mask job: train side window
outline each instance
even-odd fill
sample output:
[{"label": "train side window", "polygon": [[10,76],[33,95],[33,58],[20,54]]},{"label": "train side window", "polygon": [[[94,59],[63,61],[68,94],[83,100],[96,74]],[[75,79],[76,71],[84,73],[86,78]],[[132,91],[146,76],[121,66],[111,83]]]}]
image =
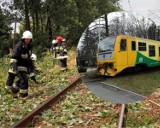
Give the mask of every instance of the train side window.
[{"label": "train side window", "polygon": [[141,51],[146,51],[146,43],[142,42],[138,42],[138,50]]},{"label": "train side window", "polygon": [[120,51],[126,51],[126,39],[121,39],[120,47]]},{"label": "train side window", "polygon": [[131,48],[134,52],[136,49],[136,42],[134,41],[132,41],[131,44],[132,45]]},{"label": "train side window", "polygon": [[155,56],[155,46],[153,45],[149,45],[149,55],[150,57]]}]

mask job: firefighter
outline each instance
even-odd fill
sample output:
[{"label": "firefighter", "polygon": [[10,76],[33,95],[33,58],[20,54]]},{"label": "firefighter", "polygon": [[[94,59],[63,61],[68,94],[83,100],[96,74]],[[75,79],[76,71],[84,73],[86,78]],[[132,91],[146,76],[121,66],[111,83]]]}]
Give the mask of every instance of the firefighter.
[{"label": "firefighter", "polygon": [[[24,99],[28,97],[28,79],[27,75],[29,68],[31,65],[31,57],[32,53],[31,44],[33,35],[32,34],[30,31],[25,31],[20,41],[15,45],[14,49],[13,54],[10,60],[10,66],[8,78],[6,82],[6,87],[9,91],[10,92],[14,95],[16,95],[19,91],[19,97],[23,99]],[[17,75],[19,79],[12,85],[13,82],[16,75]]]},{"label": "firefighter", "polygon": [[[37,83],[37,81],[35,77],[35,72],[34,74],[35,70],[35,66],[34,63],[37,59],[37,56],[36,55],[32,53],[31,58],[32,61],[29,62],[31,62],[28,73],[29,74],[29,78],[35,82],[36,85]],[[15,78],[17,75],[17,73],[15,72],[12,71],[14,70],[9,69],[7,82],[6,83],[7,86],[5,87],[8,89],[13,85]],[[21,82],[20,81],[20,79],[18,79],[17,83]]]},{"label": "firefighter", "polygon": [[61,69],[61,71],[63,71],[67,69],[67,51],[66,47],[65,40],[62,36],[58,36],[56,39],[56,43],[55,54],[56,57],[59,61]]}]

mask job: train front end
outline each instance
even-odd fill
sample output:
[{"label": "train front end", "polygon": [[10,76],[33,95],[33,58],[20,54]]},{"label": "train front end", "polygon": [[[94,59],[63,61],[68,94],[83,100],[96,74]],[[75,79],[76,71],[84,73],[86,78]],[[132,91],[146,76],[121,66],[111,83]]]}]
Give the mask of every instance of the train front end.
[{"label": "train front end", "polygon": [[114,76],[117,74],[117,70],[118,69],[114,68],[115,62],[115,58],[114,53],[116,52],[114,52],[116,40],[116,36],[112,37],[108,37],[99,42],[98,46],[97,57],[97,69],[99,74],[102,75],[110,76]]}]

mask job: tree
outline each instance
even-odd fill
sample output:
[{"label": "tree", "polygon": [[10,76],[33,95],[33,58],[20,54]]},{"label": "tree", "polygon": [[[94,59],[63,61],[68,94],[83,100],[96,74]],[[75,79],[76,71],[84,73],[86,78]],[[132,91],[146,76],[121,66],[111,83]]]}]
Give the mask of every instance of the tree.
[{"label": "tree", "polygon": [[8,53],[8,49],[11,44],[10,43],[10,33],[8,32],[12,29],[9,27],[8,28],[9,24],[8,26],[9,21],[8,17],[4,15],[0,7],[0,22],[1,20],[0,24],[1,28],[0,26],[0,49],[1,47],[0,52],[0,57],[1,57],[6,54]]},{"label": "tree", "polygon": [[[30,29],[33,33],[35,35],[40,35],[45,37],[45,42],[49,42],[50,43],[52,39],[58,37],[56,36],[60,35],[67,39],[67,44],[71,46],[72,44],[77,45],[79,39],[83,32],[93,20],[103,14],[107,14],[111,11],[115,11],[120,9],[117,3],[118,3],[119,0],[110,0],[106,1],[102,0],[86,0],[82,1],[78,0],[45,0],[47,1],[43,2],[40,0],[14,0],[14,4],[21,13],[24,18],[25,24],[25,29]],[[34,39],[34,44],[40,45],[38,43],[43,41],[41,40],[36,39],[36,43]],[[48,43],[45,45],[49,46]],[[47,36],[48,34],[48,38],[46,38]],[[107,25],[106,28],[107,30]]]}]

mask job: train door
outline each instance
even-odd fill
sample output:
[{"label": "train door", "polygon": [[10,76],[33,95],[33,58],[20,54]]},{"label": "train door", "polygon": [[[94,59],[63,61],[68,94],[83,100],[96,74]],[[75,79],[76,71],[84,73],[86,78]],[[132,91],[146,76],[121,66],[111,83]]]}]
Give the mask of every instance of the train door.
[{"label": "train door", "polygon": [[131,38],[128,40],[128,57],[127,55],[128,59],[128,66],[134,66],[136,62],[136,52],[137,54],[136,49],[136,40],[135,40]]},{"label": "train door", "polygon": [[126,66],[127,64],[127,39],[123,39],[123,37],[120,41],[118,47],[119,45],[117,56],[116,54],[117,60],[117,65],[120,66]]}]

